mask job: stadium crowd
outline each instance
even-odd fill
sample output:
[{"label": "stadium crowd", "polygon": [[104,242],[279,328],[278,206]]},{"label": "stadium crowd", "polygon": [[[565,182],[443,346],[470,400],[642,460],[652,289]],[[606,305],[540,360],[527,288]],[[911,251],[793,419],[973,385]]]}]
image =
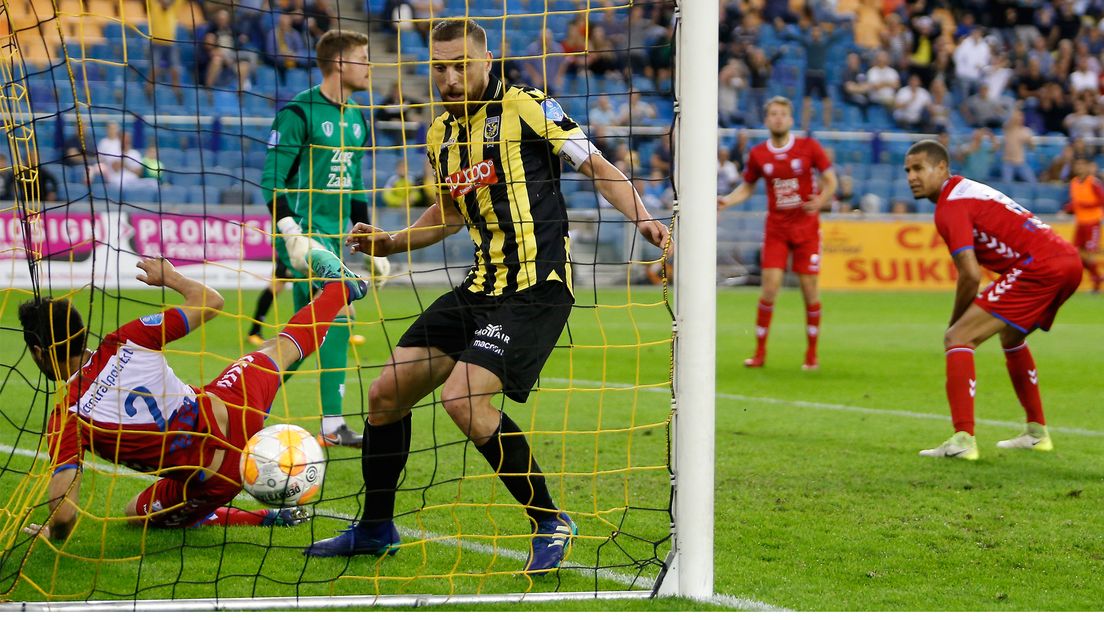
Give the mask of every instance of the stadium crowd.
[{"label": "stadium crowd", "polygon": [[[802,129],[817,131],[827,129],[916,132],[948,134],[956,166],[969,168],[973,178],[1009,182],[1068,182],[1073,154],[1083,152],[1095,156],[1104,131],[1104,5],[1100,0],[1059,0],[1055,2],[996,1],[808,0],[800,10],[786,0],[726,0],[720,14],[720,123],[722,127],[758,127],[763,100],[774,94],[784,94],[799,102]],[[1033,158],[1028,155],[1042,136],[1060,137],[1049,152]]]}]

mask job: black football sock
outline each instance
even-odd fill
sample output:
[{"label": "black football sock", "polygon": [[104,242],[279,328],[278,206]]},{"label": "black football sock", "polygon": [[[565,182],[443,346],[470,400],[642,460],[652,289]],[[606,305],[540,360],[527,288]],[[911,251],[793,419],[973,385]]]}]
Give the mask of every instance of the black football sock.
[{"label": "black football sock", "polygon": [[527,513],[534,521],[539,521],[557,513],[558,509],[550,496],[543,473],[533,457],[530,447],[519,427],[502,411],[500,426],[485,444],[477,447],[515,499],[526,508]]},{"label": "black football sock", "polygon": [[274,300],[274,296],[270,287],[266,287],[262,292],[258,298],[256,308],[253,317],[253,324],[248,335],[260,335],[262,327],[261,324],[271,307]]},{"label": "black football sock", "polygon": [[359,523],[360,527],[366,529],[391,520],[394,516],[396,493],[399,480],[408,458],[411,441],[411,416],[407,415],[399,422],[381,426],[367,425],[363,436],[362,455],[362,472],[365,484],[365,504],[362,518]]}]

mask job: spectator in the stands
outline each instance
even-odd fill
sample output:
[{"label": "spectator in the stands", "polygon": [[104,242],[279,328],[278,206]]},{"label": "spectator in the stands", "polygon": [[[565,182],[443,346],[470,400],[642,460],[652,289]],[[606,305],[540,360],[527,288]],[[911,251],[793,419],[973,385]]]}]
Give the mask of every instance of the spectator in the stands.
[{"label": "spectator in the stands", "polygon": [[294,28],[292,14],[281,12],[277,14],[275,27],[269,33],[266,41],[265,52],[268,59],[277,69],[281,74],[288,69],[301,68],[309,68],[310,60],[307,44],[301,33]]},{"label": "spectator in the stands", "polygon": [[982,181],[990,179],[994,168],[999,147],[996,137],[989,128],[979,128],[974,131],[970,142],[957,149],[953,153],[960,173],[967,178]]},{"label": "spectator in the stands", "polygon": [[740,169],[738,164],[731,159],[729,149],[722,146],[718,150],[718,195],[725,195],[735,189],[741,183]]},{"label": "spectator in the stands", "polygon": [[983,76],[981,80],[981,84],[987,86],[988,97],[993,100],[998,100],[1007,97],[1006,92],[1010,85],[1014,76],[1014,71],[1007,66],[1007,60],[1005,56],[1001,54],[994,54],[991,61],[990,65],[985,68]]},{"label": "spectator in the stands", "polygon": [[747,64],[749,72],[749,87],[748,92],[749,98],[747,106],[748,116],[745,120],[747,125],[758,125],[763,114],[763,106],[766,100],[767,92],[773,69],[773,63],[782,54],[778,53],[769,58],[763,50],[757,47],[750,47],[748,53]]},{"label": "spectator in the stands", "polygon": [[1072,72],[1076,69],[1073,43],[1068,39],[1061,39],[1058,44],[1057,49],[1054,55],[1054,61],[1052,67],[1052,76],[1061,83],[1065,84]]},{"label": "spectator in the stands", "polygon": [[432,25],[431,19],[436,20],[444,17],[445,8],[445,4],[444,0],[410,0],[414,15],[415,20],[415,27],[423,37],[424,41],[428,43],[428,39],[429,30]]},{"label": "spectator in the stands", "polygon": [[387,95],[379,102],[374,113],[376,119],[381,121],[402,120],[409,122],[420,122],[424,120],[425,114],[422,106],[425,102],[408,90],[404,91],[401,87],[399,80],[395,80],[391,85]]},{"label": "spectator in the stands", "polygon": [[385,26],[392,32],[403,32],[415,30],[414,17],[414,10],[409,0],[386,0],[381,13]]},{"label": "spectator in the stands", "polygon": [[1054,82],[1049,82],[1043,88],[1038,110],[1042,120],[1044,130],[1049,133],[1065,132],[1064,120],[1073,110],[1061,86]]},{"label": "spectator in the stands", "polygon": [[890,13],[886,18],[886,27],[882,34],[882,43],[881,48],[888,54],[890,66],[904,66],[907,62],[907,57],[912,46],[912,35],[904,26],[900,15],[896,13]]},{"label": "spectator in the stands", "polygon": [[224,8],[218,8],[213,14],[209,23],[204,27],[197,56],[198,72],[203,84],[208,88],[220,87],[249,91],[252,87],[251,76],[257,61],[257,53],[247,48],[250,44],[249,36],[246,32],[240,31],[232,24],[230,11]]},{"label": "spectator in the stands", "polygon": [[501,56],[497,56],[493,61],[491,70],[494,75],[508,85],[512,85],[526,83],[526,70],[524,62],[512,53],[511,46],[509,39],[502,40],[502,49]]},{"label": "spectator in the stands", "polygon": [[854,192],[854,178],[849,174],[842,174],[839,178],[838,186],[835,194],[831,202],[822,207],[822,211],[829,211],[833,213],[850,213],[859,208],[859,202],[857,197]]},{"label": "spectator in the stands", "polygon": [[58,179],[46,168],[38,165],[35,153],[31,150],[28,154],[28,161],[20,167],[18,176],[5,156],[4,161],[0,161],[0,200],[17,200],[24,204],[38,202],[53,202],[58,200],[58,192],[59,188]]},{"label": "spectator in the stands", "polygon": [[619,118],[619,114],[614,108],[608,96],[604,94],[598,96],[595,100],[595,106],[588,111],[588,118],[590,126],[609,126],[618,124]]},{"label": "spectator in the stands", "polygon": [[740,94],[748,87],[748,70],[746,65],[740,58],[730,57],[720,71],[718,78],[718,106],[719,124],[723,127],[732,127],[742,123],[745,117],[740,101]]},{"label": "spectator in the stands", "polygon": [[130,133],[121,133],[119,154],[105,158],[103,149],[100,153],[101,165],[100,170],[104,183],[110,187],[127,188],[156,186],[156,179],[144,177],[146,170],[142,163],[142,154],[132,145],[132,137]]},{"label": "spectator in the stands", "polygon": [[1033,60],[1037,62],[1039,66],[1039,70],[1042,75],[1047,76],[1051,74],[1053,67],[1054,58],[1047,46],[1046,39],[1040,35],[1034,39],[1030,50],[1028,54],[1029,61]]},{"label": "spectator in the stands", "polygon": [[921,129],[926,111],[932,100],[930,93],[923,86],[919,75],[914,74],[909,77],[908,84],[900,89],[895,96],[893,116],[899,127],[911,131],[917,131]]},{"label": "spectator in the stands", "polygon": [[316,42],[324,34],[330,30],[334,22],[337,18],[337,13],[331,4],[330,0],[313,0],[304,8],[304,14],[307,24],[307,30],[312,42]]},{"label": "spectator in the stands", "polygon": [[936,42],[941,34],[941,28],[938,22],[934,21],[930,15],[917,15],[909,20],[910,47],[907,59],[910,74],[920,75],[923,84],[930,85],[933,79],[933,65],[936,58]]},{"label": "spectator in the stands", "polygon": [[618,125],[629,126],[638,126],[651,124],[657,117],[657,111],[654,105],[644,99],[639,91],[634,91],[630,93],[628,101],[621,106],[618,112]]},{"label": "spectator in the stands", "polygon": [[1094,71],[1090,64],[1090,58],[1087,56],[1081,56],[1077,59],[1076,70],[1070,73],[1069,80],[1070,91],[1075,99],[1087,94],[1094,99],[1099,92],[1099,71]]},{"label": "spectator in the stands", "polygon": [[1018,98],[1031,108],[1037,107],[1047,80],[1042,71],[1040,62],[1037,58],[1029,56],[1027,62],[1026,70],[1016,80],[1015,88]]},{"label": "spectator in the stands", "polygon": [[556,38],[551,29],[544,29],[542,37],[532,43],[525,51],[526,60],[525,67],[528,84],[544,91],[551,95],[562,95],[567,67],[567,62],[563,46]]},{"label": "spectator in the stands", "polygon": [[1071,174],[1071,169],[1075,151],[1073,144],[1067,144],[1056,157],[1052,158],[1047,166],[1039,175],[1039,181],[1046,183],[1063,183],[1069,181]]},{"label": "spectator in the stands", "polygon": [[804,82],[804,92],[801,116],[801,127],[807,130],[811,119],[813,98],[819,98],[822,105],[823,124],[825,128],[831,128],[833,115],[832,102],[828,88],[828,64],[834,48],[843,44],[845,39],[851,39],[853,35],[849,27],[834,28],[831,24],[822,25],[814,24],[804,16],[800,21],[797,29],[787,28],[782,31],[783,39],[800,45],[804,48],[806,60]]},{"label": "spectator in the stands", "polygon": [[1101,129],[1101,118],[1093,112],[1088,103],[1081,98],[1073,102],[1073,112],[1066,117],[1063,123],[1068,135],[1071,140],[1084,139],[1095,139]]},{"label": "spectator in the stands", "polygon": [[96,146],[90,136],[88,120],[81,123],[83,130],[83,141],[80,134],[76,132],[66,137],[62,147],[62,164],[68,166],[87,166],[94,162],[96,154]]},{"label": "spectator in the stands", "polygon": [[868,89],[868,96],[872,102],[891,108],[893,108],[897,91],[900,86],[900,80],[898,72],[889,65],[889,55],[883,51],[879,51],[875,57],[875,64],[866,72],[866,81]]},{"label": "spectator in the stands", "polygon": [[147,5],[150,48],[150,78],[145,87],[148,96],[152,100],[154,96],[154,87],[159,82],[158,73],[162,70],[168,70],[176,97],[179,102],[183,102],[183,93],[180,86],[182,68],[181,53],[177,39],[178,13],[188,6],[187,0],[149,0]]},{"label": "spectator in the stands", "polygon": [[870,104],[868,94],[870,90],[866,80],[866,75],[861,66],[861,59],[858,53],[852,52],[847,55],[845,68],[841,80],[841,98],[847,103],[857,107],[861,110],[864,123],[868,119],[867,110]]},{"label": "spectator in the stands", "polygon": [[951,126],[951,117],[952,111],[949,99],[949,92],[944,82],[940,79],[932,82],[930,90],[931,100],[927,107],[927,111],[924,122],[924,132],[946,132]]},{"label": "spectator in the stands", "polygon": [[976,93],[968,98],[961,107],[960,112],[967,123],[974,127],[987,127],[995,129],[1000,127],[1009,114],[1011,103],[1007,98],[992,99],[988,90],[988,85],[983,82]]},{"label": "spectator in the stands", "polygon": [[393,208],[416,208],[424,206],[421,184],[411,177],[408,171],[408,166],[406,160],[400,159],[397,164],[394,174],[387,180],[382,196],[385,206]]},{"label": "spectator in the stands", "polygon": [[112,121],[107,124],[105,130],[105,134],[98,142],[96,146],[96,150],[98,154],[98,158],[101,164],[108,162],[122,155],[122,134],[120,126],[117,122]]},{"label": "spectator in the stands", "polygon": [[590,37],[588,41],[588,51],[585,57],[588,70],[597,77],[605,77],[609,75],[620,75],[624,69],[612,42],[606,35],[604,28],[600,26],[590,27]]},{"label": "spectator in the stands", "polygon": [[956,86],[955,91],[957,101],[963,101],[976,90],[983,75],[984,68],[989,65],[992,57],[990,45],[984,38],[983,28],[977,27],[972,29],[969,35],[959,43],[954,52],[953,56],[955,67]]},{"label": "spectator in the stands", "polygon": [[143,172],[142,177],[152,179],[160,179],[163,175],[164,167],[163,163],[159,160],[157,147],[155,143],[151,142],[147,146],[141,161]]},{"label": "spectator in the stands", "polygon": [[1012,111],[1004,126],[1003,145],[1001,157],[1001,178],[1004,183],[1010,183],[1016,180],[1032,183],[1037,181],[1036,174],[1027,162],[1026,153],[1028,149],[1034,150],[1034,132],[1023,124],[1023,112],[1017,109]]}]

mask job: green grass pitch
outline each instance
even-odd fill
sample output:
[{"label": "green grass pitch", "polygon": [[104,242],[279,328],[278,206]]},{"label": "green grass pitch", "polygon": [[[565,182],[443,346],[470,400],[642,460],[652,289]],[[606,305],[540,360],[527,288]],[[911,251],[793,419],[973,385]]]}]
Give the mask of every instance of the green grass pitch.
[{"label": "green grass pitch", "polygon": [[[993,443],[1016,434],[1023,419],[995,341],[977,352],[980,462],[922,460],[915,452],[943,441],[951,432],[943,390],[942,334],[951,305],[951,294],[825,294],[820,372],[800,372],[804,333],[800,296],[788,290],[777,304],[767,368],[747,371],[741,363],[753,346],[754,290],[723,290],[719,297],[715,584],[723,599],[796,610],[1098,610],[1104,602],[1104,488],[1100,383],[1096,362],[1104,340],[1103,299],[1081,294],[1066,304],[1053,331],[1030,338],[1056,451],[1050,454],[999,453]],[[33,458],[46,405],[39,390],[46,387],[26,356],[15,323],[16,293],[4,297],[0,347],[9,370],[0,393],[0,527],[16,546],[0,566],[0,584],[7,600],[110,598],[229,597],[346,594],[480,593],[628,588],[648,584],[667,549],[667,433],[670,320],[657,289],[633,287],[631,301],[623,290],[581,291],[570,325],[571,348],[557,349],[542,375],[542,390],[525,405],[504,405],[530,437],[556,497],[577,518],[583,535],[569,561],[575,568],[533,582],[512,575],[524,558],[526,525],[519,510],[440,408],[428,404],[415,412],[414,453],[398,500],[406,546],[393,559],[305,560],[298,551],[311,539],[336,534],[358,510],[360,478],[357,450],[331,450],[323,502],[312,525],[283,530],[203,528],[176,532],[142,532],[98,516],[113,515],[150,480],[129,472],[109,474],[100,462],[86,473],[82,495],[89,513],[60,551],[12,532],[13,514],[45,479],[21,473],[45,471]],[[346,411],[363,411],[367,388],[402,329],[437,292],[394,287],[357,304],[365,343],[351,353],[361,370],[348,377]],[[255,292],[227,293],[227,315],[171,347],[170,362],[182,378],[196,385],[210,380],[240,352]],[[317,430],[317,380],[310,372],[291,380],[273,408],[272,418]],[[126,292],[123,304],[101,297],[89,322],[97,334],[160,305],[161,294]],[[708,604],[675,602],[568,603],[535,609],[648,610],[710,609]],[[285,320],[291,308],[287,294],[269,320]],[[520,609],[486,605],[464,609]]]}]

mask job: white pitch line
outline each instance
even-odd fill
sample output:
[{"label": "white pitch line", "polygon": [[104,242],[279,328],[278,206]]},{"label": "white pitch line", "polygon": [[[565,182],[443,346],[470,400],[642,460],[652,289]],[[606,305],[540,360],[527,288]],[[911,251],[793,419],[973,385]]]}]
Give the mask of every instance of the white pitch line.
[{"label": "white pitch line", "polygon": [[[399,531],[405,537],[422,539],[448,546],[458,546],[463,549],[488,555],[497,555],[523,562],[528,559],[527,554],[515,550],[496,547],[483,543],[452,538],[424,530],[417,530],[399,526]],[[708,602],[721,606],[744,611],[788,611],[756,600],[715,594]],[[609,569],[598,569],[597,577],[615,582],[621,585],[647,590],[654,588],[654,579],[626,574]],[[38,451],[0,444],[0,453],[12,454],[45,461],[47,456]],[[131,471],[118,466],[85,461],[84,467],[97,471],[110,474],[117,474]],[[316,511],[317,515],[340,519],[352,523],[356,517],[348,514],[330,511]],[[156,476],[132,471],[130,477],[137,479],[156,480]],[[564,568],[594,570],[590,567],[566,562]],[[249,494],[242,492],[238,497],[256,501]]]},{"label": "white pitch line", "polygon": [[[938,414],[906,410],[874,408],[850,405],[744,395],[717,392],[716,399],[790,406],[813,409],[847,412],[948,422],[950,418],[949,414]],[[588,387],[608,387],[616,389],[630,389],[636,387],[632,384],[552,377],[540,379],[545,382],[576,385]],[[1104,437],[1104,431],[1072,427],[1048,425],[1049,430],[1056,433],[1089,437]],[[1025,423],[998,420],[978,419],[975,423],[980,425],[1016,429],[1022,429]],[[670,389],[658,387],[641,387],[639,391],[661,394],[670,394]]]}]

